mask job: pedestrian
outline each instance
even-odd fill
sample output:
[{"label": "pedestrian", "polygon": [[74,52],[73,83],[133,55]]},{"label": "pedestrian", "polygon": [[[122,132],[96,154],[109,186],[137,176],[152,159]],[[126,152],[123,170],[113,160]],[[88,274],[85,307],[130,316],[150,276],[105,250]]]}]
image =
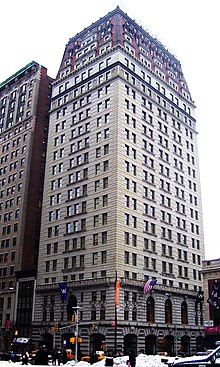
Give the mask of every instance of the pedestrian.
[{"label": "pedestrian", "polygon": [[61,358],[61,352],[59,349],[57,352],[57,358],[58,366],[60,366]]},{"label": "pedestrian", "polygon": [[27,365],[28,363],[28,355],[27,351],[25,351],[22,356],[22,365]]},{"label": "pedestrian", "polygon": [[57,364],[58,354],[58,352],[56,348],[55,347],[52,351],[51,356],[52,354],[52,364],[55,365]]},{"label": "pedestrian", "polygon": [[136,358],[135,354],[133,350],[132,349],[129,353],[129,363],[130,367],[135,367],[136,365]]},{"label": "pedestrian", "polygon": [[62,354],[63,360],[63,365],[67,363],[67,353],[65,349],[64,349]]},{"label": "pedestrian", "polygon": [[95,351],[93,351],[90,356],[90,364],[96,363],[98,361],[98,357]]}]

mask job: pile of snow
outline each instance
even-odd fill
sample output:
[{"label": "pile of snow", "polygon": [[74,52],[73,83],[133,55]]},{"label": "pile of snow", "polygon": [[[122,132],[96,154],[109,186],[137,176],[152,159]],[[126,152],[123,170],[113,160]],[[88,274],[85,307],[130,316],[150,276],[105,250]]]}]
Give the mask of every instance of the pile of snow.
[{"label": "pile of snow", "polygon": [[[167,367],[167,361],[172,362],[177,358],[175,357],[164,357],[157,355],[149,355],[141,354],[137,356],[136,361],[136,367]],[[127,367],[127,364],[128,356],[124,356],[120,357],[114,358],[114,363],[113,367]],[[91,366],[90,363],[82,361],[75,363],[75,361],[70,361],[64,366],[69,367],[73,366],[76,367],[87,367]],[[92,366],[97,367],[104,367],[105,365],[105,361],[104,359],[100,361],[93,364]]]},{"label": "pile of snow", "polygon": [[[141,354],[137,356],[136,361],[136,367],[168,367],[167,362],[166,364],[167,361],[172,362],[177,358],[175,357],[165,357],[157,355],[149,355]],[[92,366],[97,367],[104,367],[105,365],[105,358],[101,361],[97,362],[92,365],[91,366],[89,362],[81,361],[75,364],[75,361],[69,361],[63,366],[68,367],[88,367]],[[124,356],[120,357],[114,358],[114,363],[113,367],[127,367],[127,364],[128,356]],[[22,365],[22,362],[2,361],[0,361],[0,367],[17,367]],[[29,362],[28,365],[29,367],[33,366],[34,367],[41,367],[43,366],[33,365],[32,366]]]}]

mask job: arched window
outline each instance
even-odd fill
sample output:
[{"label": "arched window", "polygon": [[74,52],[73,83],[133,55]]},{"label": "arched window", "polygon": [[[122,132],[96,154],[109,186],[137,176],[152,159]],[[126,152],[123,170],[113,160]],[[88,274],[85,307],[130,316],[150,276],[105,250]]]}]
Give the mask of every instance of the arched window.
[{"label": "arched window", "polygon": [[92,306],[91,311],[91,320],[95,321],[96,319],[96,310],[95,306]]},{"label": "arched window", "polygon": [[54,309],[53,304],[50,309],[50,321],[54,321]]},{"label": "arched window", "polygon": [[165,302],[165,323],[171,323],[173,322],[172,311],[172,304],[170,299],[167,299]]},{"label": "arched window", "polygon": [[133,307],[132,312],[132,321],[136,321],[137,319],[137,308],[135,307]]},{"label": "arched window", "polygon": [[73,320],[74,316],[74,307],[77,307],[77,301],[76,296],[72,295],[73,296],[70,296],[68,301],[67,308],[67,321],[75,321]]},{"label": "arched window", "polygon": [[155,320],[155,303],[153,297],[150,296],[147,300],[147,321],[152,322],[156,321]]},{"label": "arched window", "polygon": [[105,320],[105,307],[103,306],[101,306],[100,311],[100,320]]},{"label": "arched window", "polygon": [[47,321],[47,310],[45,306],[43,309],[43,321]]},{"label": "arched window", "polygon": [[129,308],[126,306],[124,310],[124,320],[129,320]]},{"label": "arched window", "polygon": [[182,324],[188,324],[188,307],[186,301],[183,301],[181,305],[181,320]]}]

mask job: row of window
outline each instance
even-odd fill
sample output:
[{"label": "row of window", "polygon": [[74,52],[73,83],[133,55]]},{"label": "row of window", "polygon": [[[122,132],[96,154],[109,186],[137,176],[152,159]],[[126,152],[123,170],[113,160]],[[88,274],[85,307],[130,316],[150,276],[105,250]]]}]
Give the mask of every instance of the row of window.
[{"label": "row of window", "polygon": [[[86,230],[86,217],[81,219],[77,219],[71,222],[66,222],[66,234]],[[101,213],[93,216],[93,226],[96,227],[103,226],[108,224],[108,213]],[[155,236],[159,235],[158,234],[157,227],[156,223],[151,222],[148,220],[143,220],[143,231]],[[86,209],[86,204],[75,204],[74,209],[74,213],[72,210],[73,208],[70,206],[67,207],[67,217],[73,215],[84,214]],[[137,227],[138,220],[137,216],[126,213],[124,215],[124,224],[131,227],[136,229]],[[166,227],[160,226],[161,238],[171,241],[173,241],[173,230]],[[48,227],[48,238],[50,238],[54,235],[55,236],[59,236],[60,232],[58,224],[53,227]],[[58,209],[55,211],[49,211],[49,222],[60,219],[60,210]],[[178,217],[176,219],[176,227],[180,229],[187,230],[186,225],[186,220]],[[194,234],[199,235],[199,226],[193,223],[189,223],[191,233],[196,233]],[[162,212],[162,221],[166,223],[171,224],[171,216],[167,213]],[[108,197],[106,194],[103,199],[102,206],[104,207],[108,205]],[[8,231],[8,227],[3,226],[2,234],[10,233]],[[136,210],[136,199],[133,199],[132,203],[132,207]],[[99,197],[95,201],[96,209],[99,205]],[[16,223],[14,226],[14,230],[16,233],[15,227]],[[177,234],[177,241],[179,234]]]},{"label": "row of window", "polygon": [[2,229],[2,234],[3,236],[13,233],[17,233],[18,229],[18,223],[14,223],[14,225],[10,224],[11,225],[3,226]]},{"label": "row of window", "polygon": [[[176,306],[175,301],[171,302],[168,298],[164,303],[163,307],[164,311],[164,323],[169,324],[176,322],[176,316],[179,312],[181,316],[181,324],[186,325],[188,324],[188,305],[186,301],[183,301],[180,305],[180,310]],[[92,292],[91,297],[91,307],[90,320],[106,320],[106,310],[105,306],[106,298],[106,291],[100,291],[100,301],[101,303],[97,308],[96,303],[98,301],[97,292]],[[124,304],[123,306],[124,320],[138,321],[137,302],[137,294],[134,292],[132,292],[132,302],[130,305],[129,298],[129,292],[124,290]],[[145,311],[145,315],[141,314],[147,322],[158,322],[156,316],[156,310],[154,297],[149,296],[146,302]],[[53,297],[50,304],[48,302],[48,296],[45,296],[43,308],[43,321],[47,321],[49,315],[50,321],[54,321],[55,315],[55,311],[54,307],[55,303],[55,296],[50,296]],[[62,321],[66,320],[72,321],[72,317],[73,315],[72,310],[70,311],[70,307],[67,306],[67,312],[62,311],[60,319]],[[81,321],[84,320],[84,314],[82,310],[79,313],[79,318]],[[198,325],[198,316],[197,311],[195,315],[195,321]],[[81,302],[83,302],[83,294],[81,294]],[[161,322],[161,312],[159,316]],[[201,324],[203,324],[203,320],[200,320]]]},{"label": "row of window", "polygon": [[[80,267],[77,272],[77,274],[63,275],[63,281],[68,281],[83,280],[85,275],[84,272],[80,272]],[[100,278],[104,278],[108,275],[107,274],[106,270],[102,270],[98,272],[96,271],[92,271],[91,274],[91,278],[94,279]],[[124,273],[124,278],[128,279],[137,280],[138,276],[137,272],[125,270]],[[183,277],[181,278],[185,281],[184,282],[178,281],[178,288],[180,289],[184,289],[184,287],[187,291],[189,288],[189,278],[185,278]],[[174,281],[171,279],[169,279],[162,277],[162,285],[165,286],[174,287]],[[44,280],[45,284],[52,283],[56,283],[57,281],[56,277],[52,276],[51,278],[45,277]],[[196,283],[193,287],[196,292],[197,290],[197,286]],[[199,276],[198,274],[198,278],[199,280]]]},{"label": "row of window", "polygon": [[[7,262],[8,262],[9,258],[10,258],[10,261],[14,261],[15,260],[15,256],[16,252],[14,251],[12,251],[11,254],[7,253],[9,252],[2,254],[0,254],[0,264]],[[10,255],[10,257],[8,256]]]},{"label": "row of window", "polygon": [[[22,189],[23,183],[21,182],[19,182],[16,186],[14,185],[9,187],[8,186],[6,190],[4,190],[4,189],[0,191],[0,198],[4,198],[6,196],[15,195],[17,190],[17,192],[20,192]],[[3,185],[4,187],[5,182],[1,180],[1,183],[3,183],[2,187]],[[17,189],[16,187],[17,185]]]},{"label": "row of window", "polygon": [[[90,91],[93,85],[93,83],[94,82],[90,81],[89,82],[78,87],[73,90],[73,95],[74,99],[83,94],[87,91]],[[107,71],[107,72],[98,76],[97,80],[97,84],[99,85],[106,81],[110,79],[111,75],[111,71]],[[60,85],[58,91],[60,95],[62,93],[70,87],[70,84],[68,80],[65,84],[62,84]],[[81,80],[85,80],[87,76],[86,77],[86,72],[83,72],[82,75],[77,75],[73,81],[74,85],[75,85],[80,82],[80,77],[81,79]],[[93,68],[89,68],[91,69],[88,69],[88,78],[92,73]],[[95,55],[91,55],[92,59],[94,56]]]},{"label": "row of window", "polygon": [[[167,108],[166,109],[170,108],[170,112],[178,118],[179,118],[183,117],[186,124],[189,123],[190,127],[192,124],[192,122],[187,116],[183,115],[181,117],[180,111],[179,109],[174,107],[171,103],[167,103],[166,99],[162,98],[160,95],[156,95],[156,102],[163,105],[163,108]],[[146,94],[147,94],[147,96],[152,98],[153,97],[152,93],[152,89],[147,86],[146,84],[142,82],[141,85],[141,91]],[[125,71],[124,74],[125,79],[129,81],[131,84],[136,85],[136,79],[132,74]],[[127,95],[131,95],[134,99],[136,98],[135,94],[135,90],[131,88],[130,89],[128,85],[125,85],[125,90]],[[191,114],[191,109],[184,104],[183,105],[183,110],[189,114]],[[148,74],[147,77],[148,81],[147,79],[148,84],[151,84],[151,78]],[[173,103],[174,101],[174,97],[172,93],[170,93],[170,98]],[[177,107],[179,105],[179,101],[176,96],[175,98]],[[145,74],[146,73],[142,72],[142,79],[145,79]],[[165,89],[166,88],[162,87],[163,91],[163,95],[165,96]],[[160,92],[159,83],[155,83],[159,85],[158,89]],[[172,82],[170,85],[172,86]]]},{"label": "row of window", "polygon": [[14,265],[12,265],[8,267],[3,267],[2,269],[0,266],[0,277],[2,277],[13,276],[14,274],[15,269]]},{"label": "row of window", "polygon": [[14,238],[2,239],[1,242],[1,249],[8,248],[11,246],[15,247],[17,243],[17,237],[12,237]]},{"label": "row of window", "polygon": [[3,219],[3,221],[4,223],[10,221],[14,219],[18,219],[20,214],[20,209],[16,209],[16,210],[12,212],[8,212],[4,214]]},{"label": "row of window", "polygon": [[[153,122],[153,116],[148,112],[142,109],[141,114],[141,119],[143,120],[153,127],[154,127]],[[160,131],[168,137],[169,137],[168,129],[168,125],[163,122],[159,121],[157,121],[157,126],[159,131]],[[177,143],[182,145],[183,144],[182,140],[182,136],[176,132],[177,131],[172,130],[172,139],[176,141]],[[126,109],[131,110],[135,115],[136,111],[136,106],[134,103],[130,103],[130,101],[126,99],[125,98],[125,103]],[[152,103],[144,99],[144,106],[150,110],[151,112],[152,110]],[[186,141],[186,145],[187,149],[192,149],[190,150],[194,151],[194,145],[187,140]],[[159,110],[158,115],[160,117],[167,121],[167,115],[164,113],[162,117],[161,110]],[[186,128],[185,132],[188,137],[190,134],[190,138],[193,139],[193,133]],[[129,124],[129,116],[126,112],[125,114],[125,118],[126,124],[130,125]],[[175,119],[172,119],[172,125],[175,129],[177,124]],[[149,128],[150,133],[149,137],[153,139],[153,130]],[[142,131],[147,135],[146,130]],[[178,131],[180,130],[180,133],[181,132],[180,128],[179,127]],[[147,129],[146,125],[144,129]]]},{"label": "row of window", "polygon": [[[177,265],[178,272],[178,276],[179,278],[192,279],[196,280],[197,279],[201,281],[201,275],[200,270],[192,269],[192,276],[191,278],[189,274],[189,270],[188,266]],[[151,271],[157,271],[158,265],[158,261],[155,259],[151,257],[144,256],[144,269]],[[172,262],[162,261],[162,276],[173,277],[174,277],[174,265]],[[125,252],[124,262],[127,264],[131,265],[136,266],[136,260],[133,256],[133,254],[129,254],[128,252]],[[178,262],[183,260],[178,258]]]},{"label": "row of window", "polygon": [[17,170],[19,167],[23,167],[25,165],[26,159],[25,157],[22,157],[19,161],[17,160],[13,162],[10,163],[9,167],[5,166],[5,167],[0,168],[0,172],[1,176],[2,174],[6,174],[8,167],[10,172],[13,170]]},{"label": "row of window", "polygon": [[[13,208],[14,206],[22,204],[21,203],[21,196],[17,196],[16,201],[15,198],[11,198],[5,201],[5,209],[9,208]],[[0,210],[2,210],[4,206],[3,207],[3,202],[0,202]]]}]

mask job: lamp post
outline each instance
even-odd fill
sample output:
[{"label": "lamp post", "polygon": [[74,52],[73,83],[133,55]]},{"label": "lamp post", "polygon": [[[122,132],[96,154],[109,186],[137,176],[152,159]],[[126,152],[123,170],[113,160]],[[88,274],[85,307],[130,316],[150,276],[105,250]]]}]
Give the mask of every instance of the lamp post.
[{"label": "lamp post", "polygon": [[[179,355],[178,354],[177,341],[177,325],[176,321],[177,319],[176,308],[176,304],[173,298],[173,306],[175,307],[172,307],[172,322],[174,326],[174,342],[175,356]],[[170,293],[166,293],[166,295],[170,300],[171,298],[171,297]],[[175,316],[173,320],[173,308],[174,310],[174,316]]]},{"label": "lamp post", "polygon": [[7,287],[5,288],[0,291],[0,295],[3,293],[7,291],[11,291],[15,289],[12,287]]},{"label": "lamp post", "polygon": [[[177,326],[175,322],[175,355],[177,356],[178,355],[177,350]],[[176,314],[176,311],[175,312]]]},{"label": "lamp post", "polygon": [[56,319],[54,319],[53,334],[53,350],[55,350],[56,344]]},{"label": "lamp post", "polygon": [[76,327],[75,330],[75,361],[77,364],[78,360],[78,341],[79,329],[79,325],[78,310],[82,308],[83,307],[75,306],[77,307],[72,307],[74,311],[76,317],[75,318]]}]

